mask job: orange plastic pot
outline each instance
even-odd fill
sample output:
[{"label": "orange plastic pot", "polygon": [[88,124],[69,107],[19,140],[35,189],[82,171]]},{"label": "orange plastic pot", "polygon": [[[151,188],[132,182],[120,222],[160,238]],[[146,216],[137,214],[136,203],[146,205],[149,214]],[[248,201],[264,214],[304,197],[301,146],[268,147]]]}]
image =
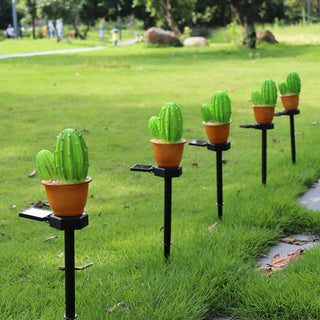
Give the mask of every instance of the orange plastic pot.
[{"label": "orange plastic pot", "polygon": [[93,180],[89,177],[86,181],[79,183],[71,184],[73,183],[54,183],[44,180],[40,182],[45,186],[45,189],[47,194],[48,200],[55,216],[79,216],[84,212],[84,208],[86,204],[88,192],[88,184]]},{"label": "orange plastic pot", "polygon": [[228,141],[230,124],[233,121],[230,121],[230,122],[226,124],[212,123],[202,122],[205,127],[206,132],[209,142],[213,144],[223,144],[227,142]]},{"label": "orange plastic pot", "polygon": [[275,106],[271,106],[257,105],[258,106],[253,105],[254,115],[257,123],[261,124],[265,124],[272,123],[273,118],[274,114],[274,110]]},{"label": "orange plastic pot", "polygon": [[287,94],[289,95],[284,95],[280,96],[283,106],[286,110],[295,110],[298,108],[299,102],[299,94]]},{"label": "orange plastic pot", "polygon": [[185,142],[186,144],[186,139],[182,139],[181,142],[173,143],[167,143],[156,139],[151,139],[153,140],[150,140],[153,145],[154,154],[156,162],[159,167],[167,168],[171,168],[178,167],[180,164],[182,158],[184,147]]}]

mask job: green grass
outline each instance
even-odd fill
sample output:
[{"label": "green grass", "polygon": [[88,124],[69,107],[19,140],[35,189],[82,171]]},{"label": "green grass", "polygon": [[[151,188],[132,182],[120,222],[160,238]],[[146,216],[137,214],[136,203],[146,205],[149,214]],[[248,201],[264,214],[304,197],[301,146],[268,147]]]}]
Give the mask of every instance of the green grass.
[{"label": "green grass", "polygon": [[[315,121],[320,121],[318,80],[320,44],[279,44],[275,45],[260,45],[255,52],[229,44],[213,44],[205,48],[147,48],[142,44],[125,47],[112,47],[92,52],[1,60],[0,125],[0,300],[1,319],[59,319],[64,313],[64,274],[56,269],[65,262],[58,256],[63,250],[63,234],[45,224],[18,218],[18,212],[29,206],[24,202],[47,198],[39,177],[28,178],[28,174],[35,168],[35,155],[41,149],[53,146],[57,133],[67,127],[74,127],[83,132],[90,151],[92,181],[86,208],[90,221],[89,227],[76,232],[76,266],[94,261],[94,266],[76,273],[76,310],[80,319],[128,319],[191,320],[232,313],[240,319],[318,319],[320,306],[318,285],[320,247],[307,253],[295,264],[269,278],[256,271],[256,259],[283,235],[298,232],[319,233],[320,216],[299,206],[297,199],[319,176],[319,125],[310,125]],[[222,155],[228,160],[224,167],[224,219],[213,232],[208,229],[217,219],[216,196],[215,153],[186,145],[182,162],[183,176],[173,180],[172,248],[170,261],[166,263],[163,257],[163,232],[159,230],[163,222],[163,180],[150,174],[130,172],[129,167],[136,163],[154,164],[154,160],[147,127],[149,117],[158,113],[164,102],[174,101],[181,106],[185,121],[184,137],[189,140],[196,138],[205,139],[205,132],[200,120],[200,105],[210,100],[216,90],[228,90],[233,108],[230,140],[232,148]],[[296,70],[302,78],[301,114],[296,117],[296,131],[304,133],[296,136],[297,165],[291,165],[290,153],[289,120],[286,116],[274,119],[275,129],[268,132],[268,179],[266,187],[261,185],[260,132],[241,129],[238,125],[255,123],[249,100],[252,89],[259,88],[264,79],[271,78],[277,82],[282,81],[290,70]],[[69,44],[44,41],[18,40],[17,51],[22,52],[20,45],[25,43],[29,50],[63,48]],[[125,302],[131,313],[120,308],[109,314],[104,311],[120,302]],[[13,42],[5,41],[0,43],[1,53],[12,53]],[[45,242],[46,238],[54,235],[61,237]],[[283,109],[279,101],[277,111]]]}]

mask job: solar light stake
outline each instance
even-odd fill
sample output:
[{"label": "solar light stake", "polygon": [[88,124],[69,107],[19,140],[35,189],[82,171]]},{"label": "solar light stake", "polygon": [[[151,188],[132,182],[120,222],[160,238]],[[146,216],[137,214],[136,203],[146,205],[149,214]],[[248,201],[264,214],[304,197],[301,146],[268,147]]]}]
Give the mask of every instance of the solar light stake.
[{"label": "solar light stake", "polygon": [[221,150],[217,150],[216,153],[216,166],[217,186],[217,197],[218,215],[219,219],[222,219],[223,211],[223,198],[222,183],[223,185],[222,176],[222,152]]},{"label": "solar light stake", "polygon": [[46,221],[50,223],[50,227],[60,230],[64,230],[65,258],[65,312],[64,319],[71,320],[76,318],[77,316],[75,313],[75,257],[74,234],[74,230],[78,230],[83,228],[88,225],[88,215],[85,213],[79,216],[69,217],[62,217],[56,216],[51,212],[47,210],[33,208],[29,208],[19,213],[19,216],[30,219],[40,221]]},{"label": "solar light stake", "polygon": [[164,249],[164,255],[166,259],[168,259],[170,255],[171,237],[171,211],[172,205],[171,207],[172,201],[172,178],[170,177],[166,177],[165,180],[165,188],[164,209],[164,243],[163,241]]},{"label": "solar light stake", "polygon": [[257,129],[262,131],[262,154],[261,152],[262,164],[261,172],[262,180],[262,184],[266,185],[267,177],[267,130],[275,128],[273,123],[263,124],[259,124],[257,123],[253,125],[240,125],[241,128],[250,128]]},{"label": "solar light stake", "polygon": [[222,165],[222,151],[226,151],[230,149],[231,146],[229,141],[225,143],[219,144],[213,144],[206,140],[194,139],[188,145],[204,147],[206,146],[208,150],[215,151],[216,153],[216,164],[217,186],[217,200],[216,204],[218,208],[218,215],[219,219],[222,219],[223,213],[223,186]]},{"label": "solar light stake", "polygon": [[294,117],[291,113],[290,118],[290,127],[291,145],[291,151],[292,163],[295,164],[296,162],[296,158],[295,141],[295,134],[294,121]]},{"label": "solar light stake", "polygon": [[166,168],[150,165],[136,164],[129,169],[132,171],[149,172],[153,172],[155,176],[158,176],[164,178],[164,239],[163,243],[164,247],[164,255],[167,260],[170,256],[171,236],[171,227],[172,205],[172,177],[179,177],[182,173],[182,168],[181,166],[173,168]]},{"label": "solar light stake", "polygon": [[276,116],[289,115],[290,117],[290,129],[291,147],[291,154],[292,164],[295,164],[296,162],[296,156],[295,137],[295,132],[294,115],[296,115],[300,113],[300,110],[298,109],[294,109],[296,110],[286,110],[282,112],[276,113],[273,115]]},{"label": "solar light stake", "polygon": [[262,129],[262,182],[265,186],[266,183],[267,173],[267,131],[266,129]]},{"label": "solar light stake", "polygon": [[74,229],[66,229],[64,233],[65,235],[65,291],[65,295],[66,313],[64,317],[66,319],[74,319],[78,316],[75,313],[75,269],[74,246]]}]

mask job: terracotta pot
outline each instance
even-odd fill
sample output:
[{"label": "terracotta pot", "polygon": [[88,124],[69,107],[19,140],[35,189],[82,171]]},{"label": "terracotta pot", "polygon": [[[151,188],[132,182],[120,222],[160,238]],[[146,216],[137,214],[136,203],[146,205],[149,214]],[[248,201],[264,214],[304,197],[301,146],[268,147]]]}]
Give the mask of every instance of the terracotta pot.
[{"label": "terracotta pot", "polygon": [[282,95],[280,96],[283,106],[286,110],[295,110],[298,108],[299,102],[299,94],[289,94],[287,95]]},{"label": "terracotta pot", "polygon": [[168,143],[155,139],[153,139],[149,141],[151,141],[153,145],[154,154],[156,162],[159,167],[167,168],[171,168],[178,167],[180,164],[182,157],[183,153],[184,145],[187,141],[184,139],[181,140],[181,142],[173,143]]},{"label": "terracotta pot", "polygon": [[89,177],[85,182],[77,183],[74,184],[70,183],[54,183],[44,180],[40,182],[45,186],[45,187],[49,203],[53,211],[55,216],[78,216],[82,214],[87,201],[88,189],[88,184],[93,180]]},{"label": "terracotta pot", "polygon": [[213,123],[207,122],[202,122],[205,127],[206,132],[209,142],[213,144],[223,144],[227,142],[228,140],[230,123],[232,122],[230,119],[230,122],[226,124]]},{"label": "terracotta pot", "polygon": [[258,106],[253,105],[254,115],[257,123],[261,124],[265,124],[272,123],[273,118],[274,114],[274,110],[275,106],[274,106],[256,105]]}]

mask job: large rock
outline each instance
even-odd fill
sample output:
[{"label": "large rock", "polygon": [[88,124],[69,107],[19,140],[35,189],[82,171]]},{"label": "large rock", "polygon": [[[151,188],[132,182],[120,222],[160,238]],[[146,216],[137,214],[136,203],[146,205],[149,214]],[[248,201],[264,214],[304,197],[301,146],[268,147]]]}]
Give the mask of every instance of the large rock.
[{"label": "large rock", "polygon": [[158,44],[172,46],[182,46],[181,42],[179,39],[173,32],[169,31],[165,31],[164,29],[156,27],[152,27],[147,30],[145,34],[145,42],[148,44]]},{"label": "large rock", "polygon": [[190,37],[184,40],[184,46],[201,46],[208,45],[208,41],[203,37]]},{"label": "large rock", "polygon": [[262,42],[262,41],[270,43],[278,43],[278,41],[276,40],[274,35],[267,29],[262,29],[264,30],[258,31],[256,33],[256,37],[258,42]]}]

